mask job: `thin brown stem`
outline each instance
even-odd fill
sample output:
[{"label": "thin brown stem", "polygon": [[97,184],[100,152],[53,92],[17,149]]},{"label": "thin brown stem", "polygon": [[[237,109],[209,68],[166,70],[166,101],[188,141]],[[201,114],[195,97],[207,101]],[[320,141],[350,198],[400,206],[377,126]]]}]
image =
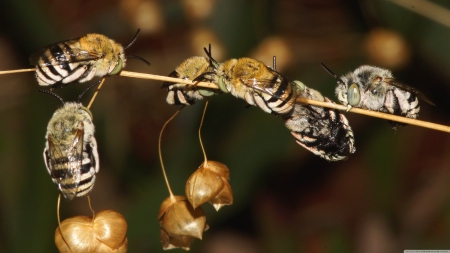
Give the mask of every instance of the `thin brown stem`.
[{"label": "thin brown stem", "polygon": [[200,143],[202,151],[204,155],[204,162],[203,166],[205,167],[208,167],[207,160],[206,152],[205,151],[201,136],[201,130],[203,123],[206,112],[207,107],[208,105],[208,101],[206,101],[204,108],[204,109],[201,120],[198,132],[199,138]]},{"label": "thin brown stem", "polygon": [[[361,114],[368,116],[373,117],[399,122],[417,126],[431,129],[450,133],[450,126],[442,125],[430,122],[413,119],[400,116],[373,111],[357,108],[352,108],[349,112]],[[194,83],[190,80],[174,78],[170,77],[153,75],[149,74],[129,72],[127,71],[122,71],[120,75],[124,76],[136,78],[156,80],[170,82],[178,83],[182,83],[188,85],[195,85],[199,87],[204,87],[214,89],[220,89],[216,84],[205,82],[198,82]],[[297,102],[304,104],[307,104],[345,111],[347,110],[347,107],[342,105],[326,102],[312,100],[304,98],[297,98]]]},{"label": "thin brown stem", "polygon": [[33,72],[37,70],[34,68],[29,68],[31,69],[26,69],[10,70],[0,71],[0,75],[12,74],[17,73],[29,72]]},{"label": "thin brown stem", "polygon": [[91,222],[93,222],[95,217],[95,212],[92,207],[91,202],[90,196],[87,196],[88,202],[88,204],[89,208],[92,213],[92,218]]},{"label": "thin brown stem", "polygon": [[[450,126],[443,125],[437,124],[430,122],[418,120],[390,114],[373,111],[357,108],[353,108],[348,112],[351,112],[379,118],[403,123],[431,129],[450,133]],[[347,110],[347,106],[332,103],[328,102],[317,101],[304,98],[297,98],[297,102],[318,106],[341,110],[343,111]]]},{"label": "thin brown stem", "polygon": [[219,89],[219,88],[216,84],[207,82],[193,82],[192,80],[175,78],[171,77],[155,75],[151,74],[133,72],[125,71],[121,71],[120,76],[130,77],[135,78],[142,79],[155,80],[169,82],[185,84],[190,85],[195,85],[200,87],[204,87],[214,89]]},{"label": "thin brown stem", "polygon": [[[445,132],[450,133],[450,126],[443,125],[421,120],[407,118],[405,117],[357,108],[352,108],[350,112],[361,114],[368,116],[399,122]],[[143,79],[163,81],[167,82],[180,83],[188,85],[195,85],[199,87],[203,87],[213,89],[220,89],[215,83],[201,82],[194,82],[190,80],[176,78],[143,73],[125,71],[121,71],[120,76]],[[326,102],[318,101],[303,98],[299,98],[296,100],[300,103],[307,104],[345,111],[347,107],[340,105]],[[434,9],[440,13],[447,13],[449,10],[444,10],[439,6],[434,6],[431,2],[420,0],[414,0],[414,6],[427,6]],[[5,74],[28,72],[35,71],[35,67],[30,69],[25,69],[4,71],[0,71],[0,75]],[[387,0],[405,7],[407,6],[403,4],[408,1],[402,0]],[[440,19],[435,21],[450,27],[450,21]],[[93,101],[102,85],[101,83],[88,106],[88,108],[92,105]],[[433,15],[429,15],[429,13],[417,12],[420,14],[432,18]],[[415,12],[420,8],[414,8]],[[440,17],[445,15],[437,15]],[[409,5],[413,4],[408,2]]]},{"label": "thin brown stem", "polygon": [[70,244],[68,243],[67,242],[65,238],[62,230],[61,230],[60,213],[60,208],[61,194],[58,195],[57,206],[57,212],[58,228],[62,238],[65,243],[69,248],[72,253],[71,247],[70,249]]},{"label": "thin brown stem", "polygon": [[90,108],[92,105],[97,95],[103,84],[104,83],[106,78],[103,78],[101,82],[97,88],[88,105],[86,108],[89,109],[90,109]]},{"label": "thin brown stem", "polygon": [[162,135],[165,128],[168,123],[185,107],[184,105],[174,113],[164,124],[160,132],[158,143],[158,149],[159,157],[163,174],[169,193],[172,202],[175,202],[176,200],[170,186],[166,173],[162,157],[161,145]]}]

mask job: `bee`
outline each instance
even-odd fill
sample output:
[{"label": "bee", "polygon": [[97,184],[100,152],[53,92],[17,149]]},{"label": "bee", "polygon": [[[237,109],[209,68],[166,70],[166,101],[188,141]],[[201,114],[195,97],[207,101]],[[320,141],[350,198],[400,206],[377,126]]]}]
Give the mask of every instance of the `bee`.
[{"label": "bee", "polygon": [[83,83],[89,81],[95,77],[103,77],[117,74],[125,67],[127,58],[136,58],[141,60],[150,66],[150,63],[141,57],[133,55],[125,55],[124,51],[132,45],[136,40],[139,34],[140,30],[138,30],[133,40],[125,47],[111,39],[101,34],[91,34],[75,39],[58,42],[42,48],[34,53],[30,57],[30,64],[36,66],[36,77],[40,86],[50,87],[51,89],[65,86],[70,83],[75,82]]},{"label": "bee", "polygon": [[63,107],[56,110],[49,122],[47,127],[47,131],[45,136],[46,142],[43,154],[46,167],[53,181],[65,198],[70,199],[87,195],[92,191],[94,185],[96,174],[99,170],[99,157],[97,149],[97,143],[94,135],[94,131],[93,117],[91,112],[79,102],[64,102],[61,97],[52,92],[46,91],[42,91],[55,96],[63,102]]},{"label": "bee", "polygon": [[346,159],[348,155],[355,152],[353,132],[345,116],[334,110],[313,106],[298,104],[296,101],[298,97],[303,97],[323,101],[330,101],[323,97],[319,92],[309,88],[299,81],[292,81],[275,70],[275,63],[273,68],[266,66],[263,62],[249,58],[241,58],[228,60],[217,67],[214,75],[208,75],[211,79],[207,80],[216,83],[224,93],[230,93],[234,96],[245,100],[248,104],[257,106],[267,113],[275,114],[284,120],[287,127],[296,139],[298,144],[317,155],[329,161],[337,161]]},{"label": "bee", "polygon": [[[185,105],[191,105],[195,103],[195,100],[200,100],[204,98],[215,94],[214,90],[198,88],[194,85],[189,85],[178,83],[164,82],[161,88],[167,88],[168,94],[166,100],[168,104]],[[199,76],[203,78],[208,74],[214,74],[214,66],[218,66],[217,62],[211,58],[209,59],[205,57],[198,56],[194,56],[183,61],[169,76],[183,79],[196,81]],[[211,52],[211,44],[208,51],[205,50],[207,54]]]},{"label": "bee", "polygon": [[[383,112],[415,119],[419,116],[420,107],[419,100],[420,99],[432,105],[435,105],[423,93],[412,87],[403,84],[395,80],[391,71],[377,67],[365,65],[359,67],[354,71],[340,77],[340,78],[324,65],[322,64],[325,70],[337,79],[338,84],[335,90],[336,95],[339,101],[348,107],[347,111],[354,107]],[[405,125],[397,122],[389,122],[394,129],[398,126]]]},{"label": "bee", "polygon": [[[353,132],[346,117],[340,111],[321,107],[308,105],[295,104],[293,112],[285,118],[285,126],[290,130],[292,135],[296,138],[297,143],[313,153],[329,161],[335,161],[346,160],[348,156],[356,151],[354,136]],[[328,98],[321,95],[321,93],[308,87],[299,81],[294,81],[294,84],[300,86],[303,91],[300,95],[301,97],[313,100],[331,102]]]}]

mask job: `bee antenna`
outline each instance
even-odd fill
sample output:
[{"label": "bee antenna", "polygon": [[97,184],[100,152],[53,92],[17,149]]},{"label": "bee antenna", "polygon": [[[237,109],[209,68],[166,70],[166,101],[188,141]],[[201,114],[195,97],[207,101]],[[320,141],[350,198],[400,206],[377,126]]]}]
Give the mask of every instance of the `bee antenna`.
[{"label": "bee antenna", "polygon": [[55,97],[61,101],[63,105],[65,104],[64,100],[58,95],[55,93],[51,91],[45,90],[39,90],[39,92],[44,93],[51,95]]},{"label": "bee antenna", "polygon": [[126,58],[133,58],[138,59],[142,61],[148,65],[149,66],[151,65],[150,62],[149,62],[143,58],[139,56],[133,55],[126,55]]},{"label": "bee antenna", "polygon": [[342,83],[344,83],[341,78],[340,78],[333,72],[327,67],[322,63],[320,63],[321,65],[325,70],[326,71],[331,75],[337,80]]},{"label": "bee antenna", "polygon": [[218,65],[220,64],[212,57],[211,49],[212,51],[211,46],[211,44],[209,44],[209,52],[204,46],[204,50],[210,60],[210,64],[213,65],[217,66]]},{"label": "bee antenna", "polygon": [[80,101],[83,95],[90,89],[96,85],[97,85],[102,82],[101,81],[101,80],[98,81],[92,84],[83,91],[78,97],[78,103],[80,103]]},{"label": "bee antenna", "polygon": [[276,56],[273,56],[273,70],[277,71],[276,70]]},{"label": "bee antenna", "polygon": [[137,39],[140,33],[140,29],[138,29],[136,34],[133,39],[128,45],[123,48],[125,50],[131,46]]}]

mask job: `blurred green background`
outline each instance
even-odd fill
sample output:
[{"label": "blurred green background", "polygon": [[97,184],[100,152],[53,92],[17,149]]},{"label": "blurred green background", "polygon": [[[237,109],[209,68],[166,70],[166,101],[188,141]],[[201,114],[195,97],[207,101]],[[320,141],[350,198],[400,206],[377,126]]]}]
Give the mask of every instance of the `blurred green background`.
[{"label": "blurred green background", "polygon": [[[226,164],[230,169],[235,203],[216,212],[209,204],[204,206],[210,228],[203,236],[203,241],[195,240],[190,252],[220,253],[325,252],[401,252],[405,249],[450,249],[450,134],[412,126],[393,131],[385,121],[351,113],[346,114],[354,131],[357,150],[347,161],[330,163],[319,158],[297,145],[281,120],[254,107],[246,108],[245,102],[228,95],[211,97],[202,132],[208,158]],[[129,59],[125,70],[166,75],[185,59],[195,55],[204,55],[203,48],[212,42],[214,57],[220,61],[235,57],[250,56],[271,65],[273,55],[277,56],[278,70],[292,79],[297,79],[334,100],[335,80],[320,67],[321,61],[338,74],[344,74],[363,64],[372,64],[392,69],[399,80],[424,92],[437,106],[433,107],[423,102],[419,119],[450,125],[449,109],[450,85],[450,28],[414,12],[429,10],[433,17],[449,19],[450,2],[443,0],[433,0],[445,14],[421,6],[421,1],[408,1],[407,10],[388,0],[244,0],[159,1],[143,0],[34,0],[4,1],[0,2],[0,70],[29,68],[28,58],[35,50],[52,43],[82,36],[88,33],[101,33],[123,44],[128,44],[139,27],[142,35],[126,53],[142,56],[152,63],[150,67],[137,60]],[[163,180],[157,152],[157,139],[162,125],[178,108],[165,103],[166,90],[160,88],[161,82],[114,76],[107,80],[92,108],[101,163],[101,167],[91,199],[95,210],[112,209],[122,213],[128,222],[129,252],[162,252],[157,215],[159,205],[169,195]],[[60,104],[58,100],[41,93],[32,73],[0,76],[0,252],[57,252],[52,237],[57,226],[56,211],[57,190],[46,171],[42,156],[47,122]],[[184,182],[203,160],[197,133],[204,102],[200,101],[181,112],[164,132],[162,145],[164,162],[174,193],[184,195]],[[61,203],[61,219],[77,215],[90,215],[85,197]],[[56,91],[67,101],[74,100],[88,84],[74,84]],[[91,91],[82,101],[87,105]]]}]

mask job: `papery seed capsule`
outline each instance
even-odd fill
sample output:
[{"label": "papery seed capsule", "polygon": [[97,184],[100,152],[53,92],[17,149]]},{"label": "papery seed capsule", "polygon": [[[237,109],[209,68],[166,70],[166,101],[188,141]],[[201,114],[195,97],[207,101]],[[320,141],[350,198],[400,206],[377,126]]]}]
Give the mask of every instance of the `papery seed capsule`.
[{"label": "papery seed capsule", "polygon": [[55,230],[55,244],[60,252],[81,253],[95,253],[99,252],[106,253],[123,253],[127,252],[128,241],[126,236],[127,226],[125,219],[121,214],[111,210],[105,210],[97,213],[94,219],[86,216],[78,216],[67,219],[61,222],[60,226]]},{"label": "papery seed capsule", "polygon": [[192,205],[194,209],[206,202],[210,202],[215,207],[217,211],[224,205],[231,205],[233,201],[233,194],[229,182],[229,170],[226,165],[219,162],[209,160],[205,163],[202,163],[198,169],[190,176],[186,183],[185,190],[186,197]]},{"label": "papery seed capsule", "polygon": [[158,215],[158,219],[161,230],[160,232],[161,240],[164,249],[178,248],[179,247],[189,249],[189,245],[193,240],[193,238],[197,238],[202,239],[202,234],[208,227],[205,215],[201,207],[194,209],[184,196],[174,196],[165,199],[161,205]]}]

